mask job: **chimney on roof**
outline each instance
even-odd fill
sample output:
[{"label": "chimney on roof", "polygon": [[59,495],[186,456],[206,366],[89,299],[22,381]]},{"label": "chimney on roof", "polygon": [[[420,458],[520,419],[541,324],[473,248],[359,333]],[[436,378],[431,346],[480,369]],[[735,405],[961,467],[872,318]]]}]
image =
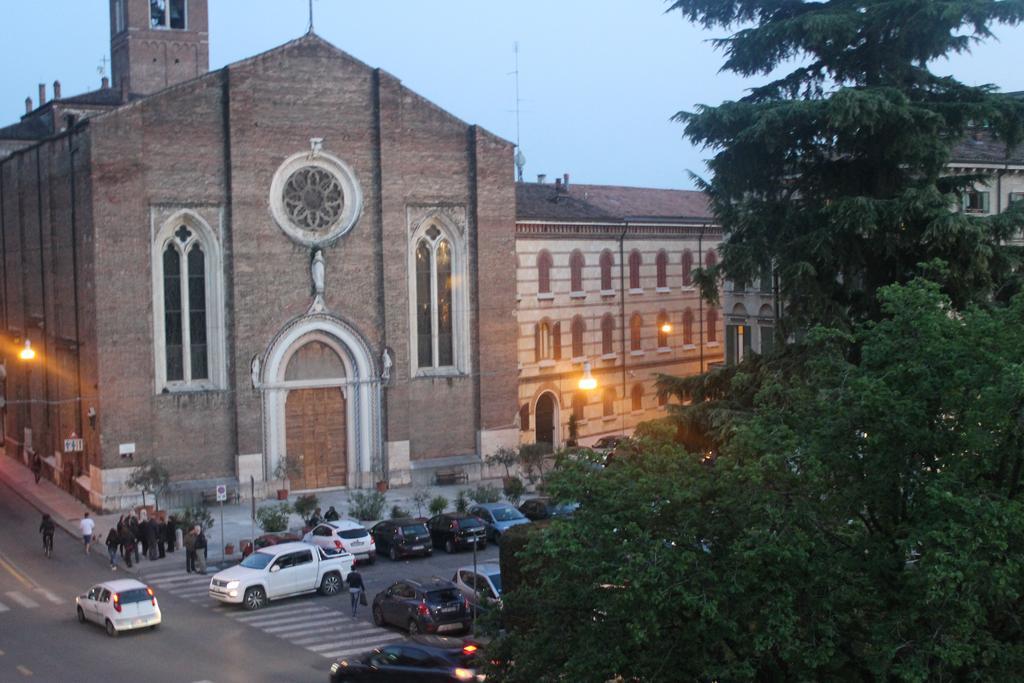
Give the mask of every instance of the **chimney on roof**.
[{"label": "chimney on roof", "polygon": [[562,191],[562,180],[563,179],[555,177],[555,187],[556,193],[561,193]]},{"label": "chimney on roof", "polygon": [[567,192],[569,191],[569,183],[570,177],[568,173],[564,173],[563,176],[563,183],[564,191]]},{"label": "chimney on roof", "polygon": [[55,101],[61,98],[61,85],[59,80],[55,80],[53,84],[53,97]]},{"label": "chimney on roof", "polygon": [[120,81],[121,99],[122,103],[127,103],[129,98],[129,79],[127,76],[123,76]]},{"label": "chimney on roof", "polygon": [[101,80],[101,85],[102,89],[108,89],[110,86],[110,82],[108,77],[104,76]]},{"label": "chimney on roof", "polygon": [[544,184],[546,180],[546,174],[538,174],[537,178],[537,182],[540,184]]},{"label": "chimney on roof", "polygon": [[39,97],[39,106],[43,106],[46,101],[46,86],[43,82],[38,85]]},{"label": "chimney on roof", "polygon": [[31,97],[26,97],[25,101],[26,113],[27,114],[31,113],[33,109],[33,103]]}]

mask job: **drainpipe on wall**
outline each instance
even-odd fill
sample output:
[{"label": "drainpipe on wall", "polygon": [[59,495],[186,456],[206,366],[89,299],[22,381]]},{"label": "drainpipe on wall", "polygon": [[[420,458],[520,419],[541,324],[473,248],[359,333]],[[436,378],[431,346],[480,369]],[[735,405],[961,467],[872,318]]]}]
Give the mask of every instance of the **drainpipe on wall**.
[{"label": "drainpipe on wall", "polygon": [[[704,355],[704,341],[705,333],[703,323],[703,298],[699,293],[698,300],[699,322],[699,348],[700,374],[703,374],[705,370]],[[698,242],[698,258],[697,265],[702,268],[704,261],[702,245],[706,224],[702,224]]]},{"label": "drainpipe on wall", "polygon": [[625,417],[626,371],[627,356],[626,341],[626,328],[625,305],[626,293],[624,285],[624,269],[625,265],[624,256],[624,238],[628,230],[629,224],[626,222],[619,237],[620,275],[620,321],[622,348],[622,385],[621,408],[620,412],[621,420],[621,432],[624,436],[625,430]]}]

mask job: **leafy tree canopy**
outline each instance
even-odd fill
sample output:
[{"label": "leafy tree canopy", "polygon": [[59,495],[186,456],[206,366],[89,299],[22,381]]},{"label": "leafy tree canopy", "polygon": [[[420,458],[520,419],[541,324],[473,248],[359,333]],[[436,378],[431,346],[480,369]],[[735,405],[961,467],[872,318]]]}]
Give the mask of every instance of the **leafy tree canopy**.
[{"label": "leafy tree canopy", "polygon": [[[1004,244],[1024,226],[1024,217],[1018,212],[996,217],[975,217],[954,211],[961,192],[980,179],[948,174],[950,149],[973,128],[998,137],[1011,147],[1021,140],[1024,99],[997,93],[992,86],[971,87],[929,71],[929,63],[990,37],[993,24],[1019,24],[1024,17],[1024,1],[1015,0],[676,0],[670,7],[705,27],[736,31],[715,42],[727,55],[723,68],[748,77],[793,67],[779,78],[752,90],[746,98],[677,114],[690,140],[715,152],[707,164],[714,178],[703,185],[726,232],[718,272],[749,282],[771,264],[777,274],[785,313],[780,332],[804,329],[818,322],[842,324],[879,316],[876,293],[879,287],[925,275],[941,283],[956,307],[988,299],[1009,285],[1018,255]],[[714,300],[714,281],[704,283],[705,296]]]},{"label": "leafy tree canopy", "polygon": [[[492,653],[506,661],[500,681],[589,680],[815,680],[850,681],[1013,680],[1024,667],[1024,515],[1020,497],[1024,428],[1024,351],[1017,334],[1024,322],[1024,296],[1005,307],[971,307],[958,314],[936,284],[919,280],[880,291],[880,319],[843,332],[819,327],[811,331],[799,370],[759,365],[752,413],[734,422],[716,460],[687,454],[670,440],[643,439],[635,455],[616,458],[604,471],[566,461],[550,478],[549,490],[555,497],[582,502],[573,521],[552,523],[519,552],[522,583],[505,596],[509,635],[494,642]],[[751,382],[743,368],[728,380],[736,386]],[[862,349],[857,363],[849,360],[852,345]]]}]

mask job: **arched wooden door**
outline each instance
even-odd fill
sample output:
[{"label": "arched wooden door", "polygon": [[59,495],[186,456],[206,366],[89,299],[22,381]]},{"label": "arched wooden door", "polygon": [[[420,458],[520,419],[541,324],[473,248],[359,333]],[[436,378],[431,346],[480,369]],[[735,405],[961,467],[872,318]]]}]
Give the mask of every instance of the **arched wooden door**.
[{"label": "arched wooden door", "polygon": [[345,399],[339,387],[320,388],[297,389],[289,391],[286,401],[286,453],[295,463],[295,472],[290,478],[293,488],[314,489],[347,485],[347,440]]},{"label": "arched wooden door", "polygon": [[537,400],[535,412],[535,439],[537,443],[545,443],[554,445],[554,431],[556,419],[556,410],[554,398],[551,393],[548,392],[541,395]]}]

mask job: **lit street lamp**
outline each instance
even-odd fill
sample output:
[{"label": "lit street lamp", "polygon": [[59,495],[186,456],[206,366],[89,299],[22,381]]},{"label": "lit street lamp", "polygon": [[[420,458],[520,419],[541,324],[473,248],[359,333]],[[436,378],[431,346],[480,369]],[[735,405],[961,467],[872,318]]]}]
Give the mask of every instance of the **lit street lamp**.
[{"label": "lit street lamp", "polygon": [[31,348],[31,344],[30,340],[26,338],[24,343],[24,347],[19,351],[18,357],[22,360],[31,360],[35,359],[36,355],[35,350]]},{"label": "lit street lamp", "polygon": [[583,374],[578,383],[578,387],[580,390],[589,391],[593,390],[597,388],[597,380],[591,375],[591,367],[589,361],[584,361]]}]

